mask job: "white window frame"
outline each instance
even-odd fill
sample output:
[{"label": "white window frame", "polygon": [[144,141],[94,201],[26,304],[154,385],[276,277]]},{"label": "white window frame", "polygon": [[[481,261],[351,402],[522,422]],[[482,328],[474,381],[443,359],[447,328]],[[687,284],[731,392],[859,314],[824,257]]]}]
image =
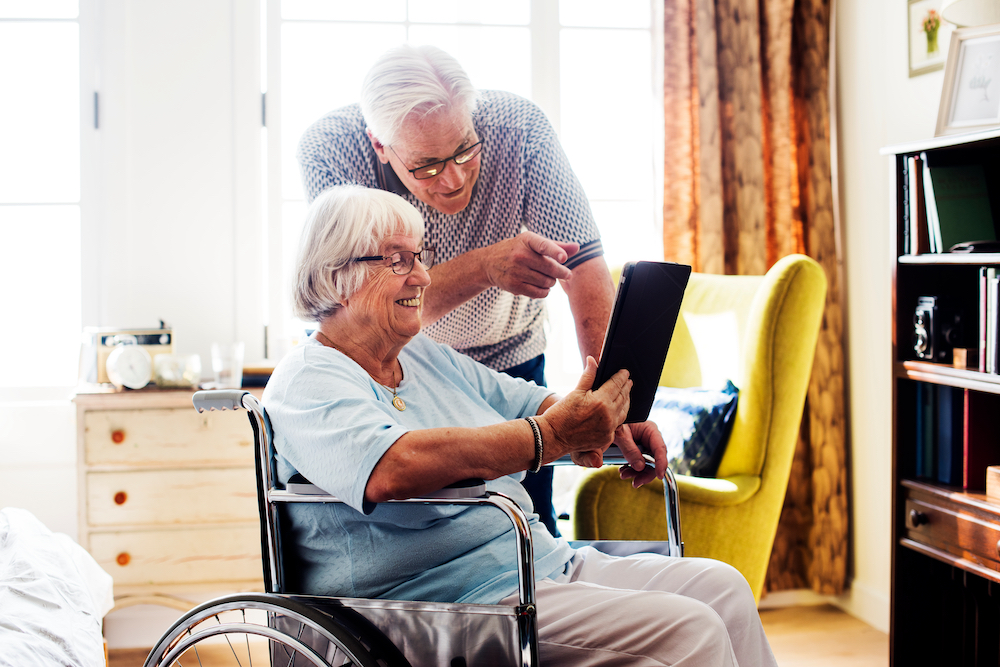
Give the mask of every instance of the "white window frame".
[{"label": "white window frame", "polygon": [[[281,79],[281,23],[280,0],[267,1],[263,17],[265,47],[262,59],[266,64],[266,94],[264,100],[266,120],[266,165],[264,239],[265,253],[268,258],[281,258],[283,253],[282,210],[284,201],[282,192]],[[558,0],[531,0],[530,26],[532,54],[531,68],[533,101],[544,110],[558,134],[560,128],[560,26]],[[662,218],[662,192],[654,185],[662,182],[662,131],[657,132],[655,128],[662,128],[662,104],[655,103],[663,97],[656,92],[662,90],[662,8],[656,0],[650,0],[651,64],[652,78],[650,82],[654,121],[648,139],[656,146],[653,180],[655,192],[651,193],[654,221]],[[286,341],[296,333],[285,330],[286,322],[275,316],[282,302],[283,276],[284,267],[270,259],[265,259],[266,288],[268,296],[268,311],[267,334],[269,355],[279,348],[275,341]],[[554,356],[559,352],[554,349],[551,335],[547,354]]]}]

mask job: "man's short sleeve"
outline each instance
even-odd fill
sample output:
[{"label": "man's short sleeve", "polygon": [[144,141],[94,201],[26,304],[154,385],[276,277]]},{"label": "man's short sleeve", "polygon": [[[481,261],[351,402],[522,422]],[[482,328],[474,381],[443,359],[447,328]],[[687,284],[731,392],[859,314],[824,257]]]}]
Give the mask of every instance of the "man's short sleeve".
[{"label": "man's short sleeve", "polygon": [[321,192],[335,185],[350,184],[359,184],[369,187],[376,187],[376,159],[367,136],[359,105],[355,104],[334,111],[321,118],[308,128],[300,139],[296,155],[298,161],[307,202],[311,203]]}]

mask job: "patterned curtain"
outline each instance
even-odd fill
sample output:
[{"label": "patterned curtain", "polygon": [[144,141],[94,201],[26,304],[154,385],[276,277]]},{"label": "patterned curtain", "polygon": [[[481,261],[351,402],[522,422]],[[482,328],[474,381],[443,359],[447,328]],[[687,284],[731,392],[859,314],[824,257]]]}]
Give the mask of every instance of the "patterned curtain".
[{"label": "patterned curtain", "polygon": [[832,0],[665,0],[665,96],[664,243],[666,259],[691,264],[698,272],[758,275],[789,253],[806,253],[822,264],[828,279],[827,301],[795,458],[768,573],[767,591],[808,588],[827,595],[843,592],[847,575],[848,535],[841,252],[835,209],[831,155],[831,38]]}]

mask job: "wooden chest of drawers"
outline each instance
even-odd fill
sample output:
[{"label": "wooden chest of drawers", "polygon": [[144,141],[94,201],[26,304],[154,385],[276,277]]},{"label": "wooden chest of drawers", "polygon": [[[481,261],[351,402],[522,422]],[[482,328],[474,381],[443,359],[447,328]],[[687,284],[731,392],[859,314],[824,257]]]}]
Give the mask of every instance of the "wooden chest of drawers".
[{"label": "wooden chest of drawers", "polygon": [[75,400],[77,408],[80,542],[114,578],[116,608],[142,603],[158,603],[187,611],[193,603],[178,596],[184,593],[259,590],[263,589],[252,431],[244,412],[213,412],[198,414],[191,405],[191,391],[142,391],[112,394],[78,394]]}]

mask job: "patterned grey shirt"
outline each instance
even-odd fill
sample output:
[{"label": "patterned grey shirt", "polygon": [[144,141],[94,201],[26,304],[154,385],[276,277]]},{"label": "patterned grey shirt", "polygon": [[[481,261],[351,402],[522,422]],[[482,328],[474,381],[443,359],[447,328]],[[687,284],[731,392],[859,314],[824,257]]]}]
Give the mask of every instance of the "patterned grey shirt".
[{"label": "patterned grey shirt", "polygon": [[[389,166],[380,163],[366,135],[364,119],[357,103],[334,111],[314,123],[300,139],[298,158],[309,202],[332,185],[355,183],[396,192],[416,207],[426,221],[425,243],[435,248],[438,262],[445,262],[465,253],[513,237],[525,229],[556,241],[580,243],[582,250],[567,261],[569,269],[603,254],[599,233],[585,194],[547,118],[538,107],[526,99],[502,91],[484,91],[473,120],[477,134],[484,144],[480,174],[467,208],[454,215],[445,215],[420,201],[408,191]],[[423,329],[431,339],[449,345],[497,371],[510,368],[542,354],[546,343],[543,328],[545,316],[544,300],[515,295],[493,286]]]}]

